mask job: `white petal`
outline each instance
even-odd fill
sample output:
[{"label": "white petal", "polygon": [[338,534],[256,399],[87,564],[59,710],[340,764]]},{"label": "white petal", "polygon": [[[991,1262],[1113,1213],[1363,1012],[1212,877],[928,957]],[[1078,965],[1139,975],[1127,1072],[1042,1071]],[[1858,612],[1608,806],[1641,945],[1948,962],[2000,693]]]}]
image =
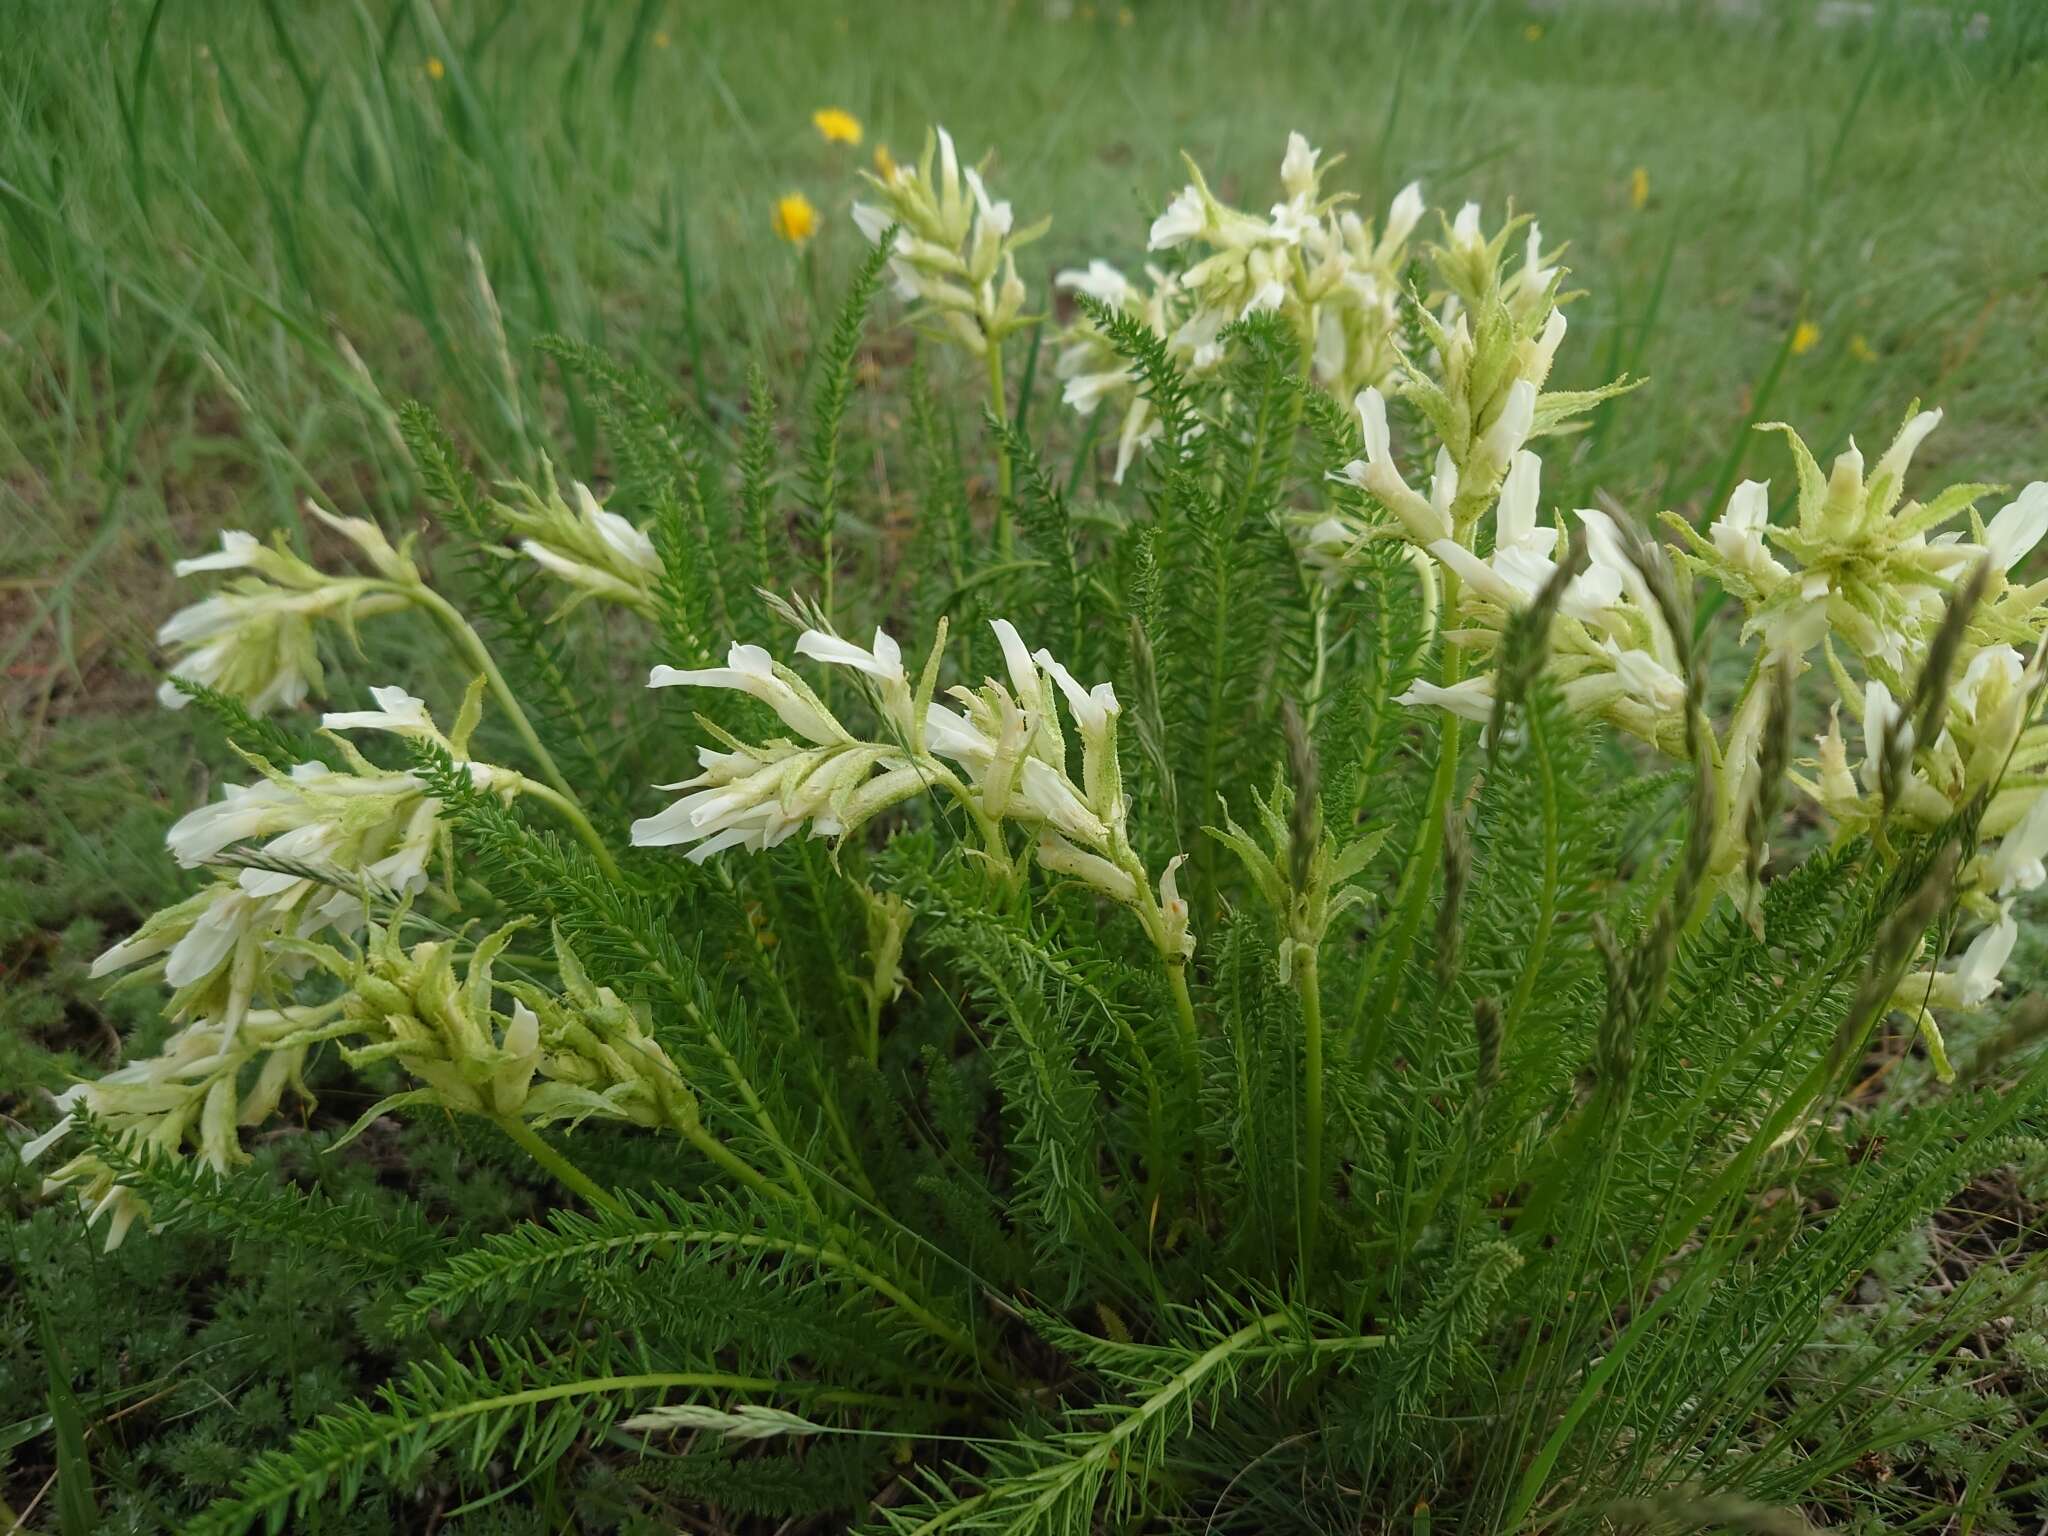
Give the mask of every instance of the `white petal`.
[{"label": "white petal", "polygon": [[2009,571],[2028,555],[2048,532],[2048,481],[2037,481],[2028,485],[2017,498],[1993,517],[1986,529],[1985,546],[2000,566]]},{"label": "white petal", "polygon": [[180,577],[203,571],[247,568],[261,554],[263,547],[255,537],[244,531],[230,529],[221,531],[222,548],[215,553],[179,560],[173,564],[173,574]]}]

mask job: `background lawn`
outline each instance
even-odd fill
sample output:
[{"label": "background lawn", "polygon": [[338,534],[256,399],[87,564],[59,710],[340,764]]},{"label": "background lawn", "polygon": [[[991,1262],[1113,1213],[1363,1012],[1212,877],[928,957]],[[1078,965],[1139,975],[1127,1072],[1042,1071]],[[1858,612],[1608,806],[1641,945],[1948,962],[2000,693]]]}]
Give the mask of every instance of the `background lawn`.
[{"label": "background lawn", "polygon": [[[738,416],[747,362],[759,359],[785,407],[799,396],[812,334],[864,246],[845,212],[876,144],[913,159],[928,120],[946,123],[1021,219],[1055,217],[1025,276],[1042,308],[1052,272],[1101,255],[1135,272],[1148,223],[1197,157],[1222,196],[1264,207],[1289,128],[1349,160],[1333,184],[1360,188],[1369,213],[1415,177],[1434,202],[1532,210],[1591,297],[1574,306],[1561,381],[1576,388],[1627,370],[1652,382],[1549,466],[1548,497],[1706,516],[1740,475],[1790,479],[1782,449],[1744,424],[1786,418],[1826,457],[1853,435],[1881,445],[1916,398],[1951,413],[1919,465],[1930,481],[2030,479],[2048,469],[2048,18],[2032,0],[1991,1],[1982,39],[1959,42],[1939,5],[1820,28],[1807,4],[1767,4],[1771,20],[1729,19],[1714,5],[1227,3],[865,5],[653,0],[638,4],[163,4],[6,0],[0,22],[0,1116],[40,1128],[43,1090],[161,1028],[149,999],[106,998],[84,969],[101,946],[182,887],[159,842],[167,820],[211,793],[223,756],[156,703],[151,631],[178,601],[168,566],[227,527],[294,527],[301,497],[416,529],[423,499],[395,437],[393,407],[423,397],[485,468],[527,472],[545,452],[568,476],[603,481],[591,414],[534,343],[559,331],[650,369],[718,422]],[[44,1476],[45,1320],[92,1393],[93,1456],[133,1529],[220,1483],[238,1453],[351,1391],[364,1368],[317,1279],[267,1261],[244,1273],[190,1244],[99,1259],[65,1204],[36,1212],[33,1180],[0,1154],[18,1285],[0,1303],[0,1495],[20,1508]],[[895,402],[876,392],[857,404],[858,541],[887,541]],[[773,199],[796,190],[819,206],[822,229],[800,252],[770,231]],[[1047,366],[1036,369],[1031,420],[1070,444],[1079,438]],[[452,1170],[433,1197],[479,1213],[517,1196]],[[850,110],[867,130],[860,149],[822,142],[809,117],[824,105]],[[374,658],[338,664],[353,683],[384,681]],[[872,345],[900,356],[908,335],[877,325]]]}]

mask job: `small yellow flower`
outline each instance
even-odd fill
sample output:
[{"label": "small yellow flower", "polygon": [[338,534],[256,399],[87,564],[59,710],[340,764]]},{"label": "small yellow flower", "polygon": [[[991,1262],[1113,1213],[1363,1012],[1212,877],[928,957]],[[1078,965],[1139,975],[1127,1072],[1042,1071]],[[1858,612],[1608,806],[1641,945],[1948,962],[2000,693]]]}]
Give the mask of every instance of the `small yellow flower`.
[{"label": "small yellow flower", "polygon": [[1803,320],[1798,323],[1791,340],[1791,351],[1793,355],[1804,355],[1813,349],[1821,339],[1821,328],[1812,321]]},{"label": "small yellow flower", "polygon": [[812,121],[820,135],[829,142],[859,145],[864,134],[859,120],[842,108],[820,108],[812,114]]},{"label": "small yellow flower", "polygon": [[1646,166],[1637,165],[1632,172],[1630,183],[1630,202],[1633,209],[1639,212],[1646,207],[1650,193],[1650,181]]},{"label": "small yellow flower", "polygon": [[653,45],[659,49],[667,49],[670,45],[670,36],[666,30],[658,30],[653,35]]},{"label": "small yellow flower", "polygon": [[446,71],[443,61],[437,56],[429,56],[425,63],[425,72],[431,80],[438,81],[444,78]]},{"label": "small yellow flower", "polygon": [[1136,18],[1135,13],[1131,7],[1127,5],[1119,8],[1117,15],[1118,25],[1123,28],[1129,28],[1135,25]]},{"label": "small yellow flower", "polygon": [[885,143],[877,143],[873,153],[873,161],[877,175],[885,182],[893,182],[898,172],[898,166]]},{"label": "small yellow flower", "polygon": [[1878,355],[1867,340],[1861,333],[1853,334],[1848,343],[1848,351],[1857,361],[1868,364],[1875,361]]},{"label": "small yellow flower", "polygon": [[1526,42],[1533,43],[1540,41],[1544,34],[1544,28],[1540,23],[1529,22],[1522,31]]},{"label": "small yellow flower", "polygon": [[794,245],[802,246],[814,235],[818,226],[818,214],[813,204],[800,192],[790,192],[777,199],[771,215],[771,223],[775,233],[782,239]]}]

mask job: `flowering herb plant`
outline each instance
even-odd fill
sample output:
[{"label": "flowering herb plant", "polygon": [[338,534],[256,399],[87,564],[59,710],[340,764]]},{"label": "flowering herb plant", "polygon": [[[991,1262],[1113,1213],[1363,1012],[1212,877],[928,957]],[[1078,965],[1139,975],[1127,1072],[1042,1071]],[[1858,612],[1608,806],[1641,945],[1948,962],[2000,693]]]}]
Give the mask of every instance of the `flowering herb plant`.
[{"label": "flowering herb plant", "polygon": [[[365,1468],[500,1488],[582,1444],[625,1480],[762,1517],[818,1511],[897,1531],[1337,1528],[1579,1531],[1760,1524],[1778,1510],[1861,1508],[1851,1469],[1808,1454],[1817,1423],[1770,1395],[1812,1342],[1818,1313],[1911,1225],[2040,1132],[2048,1058],[2025,1048],[2027,1016],[1952,1052],[1943,1023],[1992,1002],[2048,853],[2048,728],[2039,721],[2048,589],[2022,572],[2048,528],[2048,485],[1930,487],[1913,461],[1941,414],[1916,408],[1873,464],[1852,445],[1826,472],[1784,426],[1784,487],[1745,481],[1702,527],[1656,510],[1550,505],[1577,430],[1635,386],[1552,387],[1569,338],[1563,257],[1524,216],[1433,215],[1412,184],[1367,218],[1302,135],[1289,138],[1269,213],[1227,207],[1197,167],[1149,228],[1143,283],[1101,258],[1053,277],[1075,312],[1045,341],[1084,448],[1062,476],[1008,408],[1005,341],[1050,327],[1016,261],[1034,238],[938,129],[915,167],[889,163],[851,215],[873,250],[818,358],[797,470],[777,476],[774,404],[760,383],[737,445],[597,355],[556,346],[599,398],[617,483],[477,483],[423,411],[403,423],[440,520],[438,584],[410,542],[310,506],[353,550],[343,571],[234,531],[178,572],[221,583],[163,625],[170,707],[196,702],[240,751],[248,776],[176,823],[166,841],[198,888],[102,955],[99,970],[163,988],[177,1029],[161,1052],[72,1087],[25,1152],[114,1244],[265,1201],[244,1172],[244,1133],[344,1082],[375,1095],[333,1148],[385,1115],[495,1130],[562,1193],[546,1219],[400,1244],[366,1275],[401,1332],[461,1339],[252,1465],[193,1530],[279,1528],[359,1491]],[[900,541],[841,536],[864,493],[843,436],[863,327],[886,271],[930,342],[970,353],[986,375],[983,476],[921,363],[883,455],[909,475],[919,516]],[[439,633],[453,663],[335,698],[322,650],[409,623]],[[1937,1081],[1908,1113],[1857,1096],[1871,1063],[1914,1052]],[[633,654],[646,701],[631,699],[576,632]],[[1960,1339],[1992,1303],[1961,1287],[1940,1319]],[[1743,653],[1733,689],[1708,688],[1709,640]],[[318,1246],[318,1207],[292,1205],[291,1237]],[[1817,691],[1826,727],[1803,743],[1795,719]],[[1829,1411],[1876,1414],[1851,1384]]]}]

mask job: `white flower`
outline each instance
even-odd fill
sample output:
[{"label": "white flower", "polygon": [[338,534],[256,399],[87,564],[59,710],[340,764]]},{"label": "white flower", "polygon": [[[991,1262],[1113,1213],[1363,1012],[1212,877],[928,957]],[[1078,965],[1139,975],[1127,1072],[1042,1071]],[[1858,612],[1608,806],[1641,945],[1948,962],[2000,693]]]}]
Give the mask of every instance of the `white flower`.
[{"label": "white flower", "polygon": [[1523,377],[1512,385],[1496,419],[1483,435],[1473,457],[1475,463],[1494,473],[1504,470],[1523,446],[1533,429],[1537,392],[1535,384]]},{"label": "white flower", "polygon": [[1390,260],[1393,251],[1407,240],[1423,217],[1425,206],[1419,182],[1410,182],[1398,193],[1389,206],[1385,229],[1375,249],[1375,257],[1383,262]]},{"label": "white flower", "polygon": [[584,483],[575,481],[573,488],[579,512],[605,546],[621,560],[643,571],[654,572],[660,570],[660,557],[650,537],[621,515],[605,510]]},{"label": "white flower", "polygon": [[1291,196],[1297,198],[1312,198],[1317,186],[1317,164],[1321,152],[1310,146],[1305,136],[1298,132],[1290,132],[1281,167],[1282,185]]},{"label": "white flower", "polygon": [[1558,269],[1553,266],[1547,267],[1542,264],[1540,226],[1532,220],[1527,238],[1524,264],[1517,276],[1518,291],[1524,302],[1534,304],[1545,299],[1558,274]]},{"label": "white flower", "polygon": [[1073,876],[1126,904],[1135,904],[1138,894],[1137,883],[1131,875],[1107,859],[1077,847],[1057,832],[1047,831],[1041,833],[1036,845],[1036,856],[1040,865],[1048,870]]},{"label": "white flower", "polygon": [[1187,859],[1186,854],[1178,854],[1169,860],[1161,875],[1159,883],[1159,904],[1164,927],[1165,949],[1170,953],[1176,950],[1184,958],[1192,958],[1196,942],[1190,930],[1190,906],[1178,893],[1176,871]]},{"label": "white flower", "polygon": [[1007,200],[992,202],[982,179],[977,171],[971,167],[964,170],[964,177],[975,201],[981,226],[998,237],[1007,236],[1011,231],[1014,221],[1011,205]]},{"label": "white flower", "polygon": [[1887,737],[1895,733],[1899,736],[1901,753],[1909,762],[1915,743],[1915,729],[1911,720],[1903,720],[1900,709],[1889,690],[1881,680],[1866,680],[1863,719],[1865,757],[1863,776],[1866,789],[1874,792],[1880,789],[1881,771]]},{"label": "white flower", "polygon": [[1763,536],[1769,517],[1768,483],[1745,479],[1732,493],[1723,515],[1710,526],[1709,533],[1718,555],[1765,591],[1790,575],[1789,571],[1768,552]]},{"label": "white flower", "polygon": [[1062,402],[1083,416],[1093,413],[1106,395],[1120,391],[1134,381],[1135,375],[1127,368],[1079,374],[1066,378],[1062,393]]},{"label": "white flower", "polygon": [[[240,941],[255,930],[266,909],[257,898],[235,885],[222,883],[211,888],[212,902],[169,953],[164,970],[164,982],[174,989],[184,988],[213,974],[231,957]],[[115,952],[110,950],[101,961]]]},{"label": "white flower", "polygon": [[1482,723],[1490,723],[1494,708],[1494,681],[1491,675],[1465,679],[1447,687],[1418,679],[1395,701],[1404,705],[1440,707],[1463,718]]},{"label": "white flower", "polygon": [[1989,857],[1987,868],[1996,895],[2003,897],[2040,888],[2048,879],[2048,837],[2048,792],[2037,792],[2020,820],[1999,842]]},{"label": "white flower", "polygon": [[252,535],[242,530],[226,529],[221,532],[221,549],[215,553],[177,560],[173,565],[173,574],[178,577],[214,570],[245,569],[260,564],[267,548]]},{"label": "white flower", "polygon": [[1408,486],[1393,458],[1385,399],[1377,388],[1367,388],[1356,397],[1355,405],[1360,419],[1366,459],[1349,463],[1335,475],[1365,489],[1397,516],[1414,542],[1427,546],[1436,540],[1453,538],[1454,530],[1450,517]]},{"label": "white flower", "polygon": [[1623,648],[1610,638],[1601,640],[1601,648],[1610,660],[1625,692],[1660,712],[1676,711],[1683,706],[1687,692],[1684,680],[1649,653],[1638,648]]},{"label": "white flower", "polygon": [[1086,269],[1068,269],[1057,273],[1054,287],[1084,294],[1114,309],[1121,310],[1134,296],[1133,286],[1116,267],[1105,260],[1091,259]]},{"label": "white flower", "polygon": [[1995,514],[1985,529],[1985,548],[2000,568],[2010,572],[2048,535],[2048,481],[2037,481],[2028,485],[2017,498]]},{"label": "white flower", "polygon": [[1256,289],[1246,301],[1240,313],[1239,319],[1247,318],[1256,313],[1278,310],[1286,300],[1286,288],[1277,280],[1269,280]]},{"label": "white flower", "polygon": [[397,686],[372,687],[370,691],[379,708],[371,711],[323,713],[321,724],[324,730],[366,729],[388,731],[399,734],[439,736],[423,701]]},{"label": "white flower", "polygon": [[[1888,513],[1900,498],[1905,474],[1918,447],[1940,423],[1943,413],[1939,409],[1919,412],[1906,422],[1892,444],[1880,458],[1872,476],[1873,483],[1889,479],[1884,504],[1874,509],[1878,516]],[[1856,461],[1860,470],[1860,454]]]},{"label": "white flower", "polygon": [[899,646],[885,631],[876,628],[872,650],[865,650],[842,638],[810,628],[801,633],[795,647],[798,654],[833,665],[850,667],[883,682],[904,682],[905,675]]},{"label": "white flower", "polygon": [[2001,907],[1998,920],[1975,937],[1953,970],[1917,973],[1902,986],[1901,993],[1909,997],[1927,988],[1929,1002],[1938,1007],[1965,1008],[1979,1006],[1999,990],[2000,975],[2017,941],[2018,927],[2008,908]]},{"label": "white flower", "polygon": [[1166,211],[1153,222],[1149,231],[1148,248],[1154,251],[1173,247],[1199,235],[1206,229],[1208,220],[1206,204],[1198,188],[1190,184],[1172,200]]},{"label": "white flower", "polygon": [[1452,224],[1450,238],[1453,251],[1465,252],[1483,247],[1484,239],[1481,227],[1481,210],[1478,202],[1468,201],[1461,206]]},{"label": "white flower", "polygon": [[658,664],[650,670],[648,687],[688,686],[732,689],[746,693],[768,705],[786,725],[808,740],[822,746],[844,744],[852,739],[802,683],[774,663],[768,652],[758,646],[735,642],[730,648],[726,667],[688,670]]},{"label": "white flower", "polygon": [[1564,310],[1554,308],[1550,312],[1543,329],[1535,339],[1525,344],[1524,376],[1538,388],[1547,380],[1556,354],[1568,330],[1568,323]]},{"label": "white flower", "polygon": [[[1486,562],[1450,538],[1431,542],[1429,551],[1480,596],[1511,611],[1531,604],[1557,569],[1550,556],[1557,543],[1558,529],[1535,523],[1542,463],[1534,453],[1518,452],[1503,483],[1496,507],[1494,552]],[[1620,597],[1620,579],[1605,567],[1594,565],[1569,582],[1560,604],[1569,615],[1589,622],[1599,617]],[[1444,467],[1455,487],[1455,471],[1446,462]]]},{"label": "white flower", "polygon": [[873,245],[878,245],[892,226],[899,222],[890,212],[857,200],[851,207],[851,215],[862,235]]}]

